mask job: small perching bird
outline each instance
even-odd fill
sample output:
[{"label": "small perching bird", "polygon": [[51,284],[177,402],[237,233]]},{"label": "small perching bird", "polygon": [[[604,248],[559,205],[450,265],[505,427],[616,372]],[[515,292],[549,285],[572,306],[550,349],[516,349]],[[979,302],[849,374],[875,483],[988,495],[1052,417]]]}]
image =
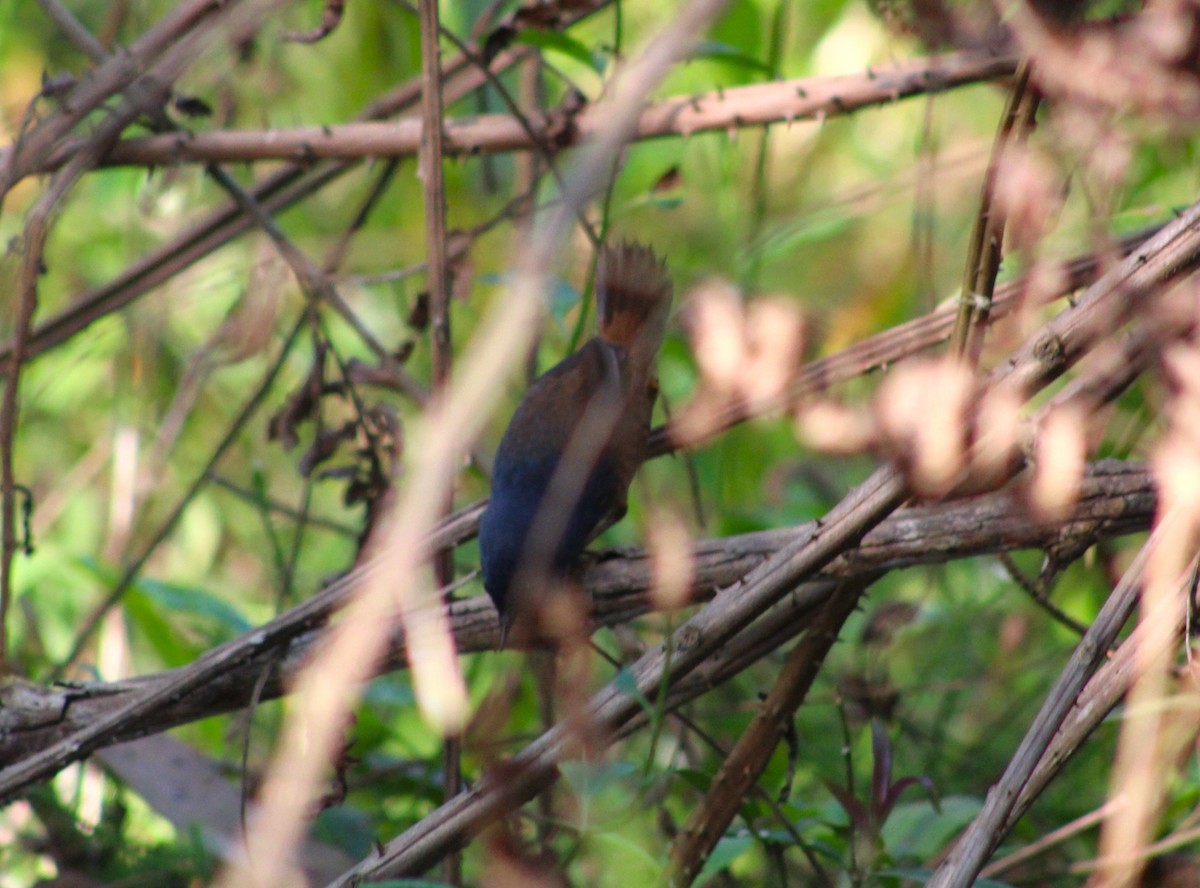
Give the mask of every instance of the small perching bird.
[{"label": "small perching bird", "polygon": [[501,441],[494,464],[491,499],[481,521],[479,539],[484,584],[499,613],[501,647],[516,617],[536,616],[545,597],[566,578],[585,546],[598,534],[625,514],[628,488],[646,453],[652,409],[658,390],[655,359],[663,339],[673,291],[665,266],[647,246],[629,242],[601,250],[596,287],[600,334],[534,381],[521,401]]}]

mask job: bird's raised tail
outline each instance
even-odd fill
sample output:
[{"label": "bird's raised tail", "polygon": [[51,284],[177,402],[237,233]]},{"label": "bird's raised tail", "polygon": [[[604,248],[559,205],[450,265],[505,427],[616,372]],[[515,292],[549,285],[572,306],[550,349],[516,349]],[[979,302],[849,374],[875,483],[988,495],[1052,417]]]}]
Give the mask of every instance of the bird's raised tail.
[{"label": "bird's raised tail", "polygon": [[607,342],[624,346],[650,364],[662,341],[672,296],[672,286],[664,262],[656,257],[652,248],[628,241],[615,246],[604,246],[598,265],[597,280],[597,298],[600,336]]}]

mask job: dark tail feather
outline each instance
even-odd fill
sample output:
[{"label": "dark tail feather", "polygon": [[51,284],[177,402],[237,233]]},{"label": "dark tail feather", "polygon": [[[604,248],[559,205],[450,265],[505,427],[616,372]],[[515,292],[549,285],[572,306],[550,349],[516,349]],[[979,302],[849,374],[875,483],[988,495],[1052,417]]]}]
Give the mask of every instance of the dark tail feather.
[{"label": "dark tail feather", "polygon": [[623,242],[619,245],[604,247],[598,264],[597,289],[600,335],[605,341],[654,355],[662,341],[672,296],[672,286],[664,262],[658,259],[651,248],[634,242]]}]

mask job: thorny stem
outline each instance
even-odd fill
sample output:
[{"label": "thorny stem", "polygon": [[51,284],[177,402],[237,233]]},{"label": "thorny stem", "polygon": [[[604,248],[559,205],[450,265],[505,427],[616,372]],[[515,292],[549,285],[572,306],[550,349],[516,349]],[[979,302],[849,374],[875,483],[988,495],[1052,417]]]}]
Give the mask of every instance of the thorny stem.
[{"label": "thorny stem", "polygon": [[1038,103],[1038,91],[1029,89],[1030,63],[1025,59],[1020,65],[997,133],[982,190],[979,209],[970,240],[962,287],[961,301],[951,342],[952,353],[973,363],[977,362],[982,344],[982,338],[991,309],[995,284],[1001,261],[1006,215],[996,202],[995,190],[999,165],[1011,141],[1014,128],[1019,125],[1022,139],[1031,127]]}]

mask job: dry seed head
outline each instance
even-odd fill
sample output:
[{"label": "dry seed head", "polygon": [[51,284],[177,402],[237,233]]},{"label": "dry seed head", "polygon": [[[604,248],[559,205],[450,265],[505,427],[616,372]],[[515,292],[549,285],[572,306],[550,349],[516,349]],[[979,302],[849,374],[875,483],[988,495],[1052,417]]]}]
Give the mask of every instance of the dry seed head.
[{"label": "dry seed head", "polygon": [[1060,521],[1069,516],[1077,501],[1084,474],[1086,457],[1087,417],[1078,406],[1068,405],[1051,412],[1040,425],[1035,445],[1034,472],[1029,489],[1029,504],[1036,518],[1050,522]]},{"label": "dry seed head", "polygon": [[1008,147],[1002,155],[996,174],[995,199],[1008,217],[1007,231],[1019,249],[1032,250],[1042,238],[1047,226],[1058,213],[1061,206],[1061,191],[1057,183],[1058,175],[1048,160],[1041,154],[1025,146]]},{"label": "dry seed head", "polygon": [[1172,392],[1169,408],[1172,433],[1184,435],[1195,445],[1200,445],[1200,355],[1194,347],[1178,345],[1169,349],[1164,356],[1163,363]]},{"label": "dry seed head", "polygon": [[976,434],[972,455],[973,469],[981,475],[987,477],[1001,477],[1020,446],[1021,436],[1021,412],[1022,402],[1017,392],[1006,386],[990,388],[983,396],[977,411]]},{"label": "dry seed head", "polygon": [[965,464],[965,437],[967,406],[976,385],[971,371],[956,360],[946,358],[913,362],[897,368],[880,388],[876,400],[876,412],[882,432],[908,463],[914,490],[925,495],[939,495],[948,491],[958,477]]},{"label": "dry seed head", "polygon": [[650,596],[656,608],[662,610],[676,610],[686,605],[689,600],[694,580],[694,557],[691,537],[682,521],[675,515],[668,513],[654,514],[648,528],[648,547],[652,561],[652,575],[653,581]]},{"label": "dry seed head", "polygon": [[761,299],[751,302],[746,313],[745,330],[745,344],[748,360],[741,377],[741,389],[747,401],[752,405],[768,403],[783,396],[792,381],[802,361],[803,317],[795,306],[781,299]]},{"label": "dry seed head", "polygon": [[802,406],[796,413],[795,434],[802,443],[814,450],[835,454],[847,454],[863,452],[873,446],[877,438],[875,420],[868,411],[845,406],[829,400],[822,400]]},{"label": "dry seed head", "polygon": [[745,363],[745,345],[743,335],[743,315],[741,303],[736,288],[724,281],[712,280],[703,284],[695,291],[689,313],[693,353],[703,375],[705,383],[718,391],[731,392],[735,390]]}]

